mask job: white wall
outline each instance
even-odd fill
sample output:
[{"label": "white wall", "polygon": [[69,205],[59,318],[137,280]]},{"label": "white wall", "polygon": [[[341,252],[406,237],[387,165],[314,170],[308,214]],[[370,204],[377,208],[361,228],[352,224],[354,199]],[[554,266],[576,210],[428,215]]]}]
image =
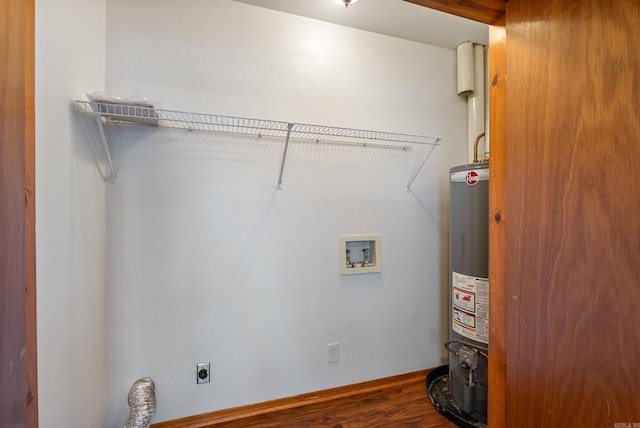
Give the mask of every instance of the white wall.
[{"label": "white wall", "polygon": [[75,98],[84,98],[84,92],[103,88],[105,71],[105,0],[36,0],[36,239],[39,418],[39,427],[103,427],[105,416],[105,356],[104,339],[105,321],[104,270],[105,186],[99,173],[85,126],[71,110],[70,101]]},{"label": "white wall", "polygon": [[[443,363],[442,344],[446,336],[447,230],[448,168],[464,162],[466,150],[466,103],[455,94],[455,51],[413,43],[224,0],[109,0],[107,7],[107,90],[120,95],[138,94],[161,101],[164,108],[398,132],[439,135],[444,139],[409,193],[403,189],[424,149],[404,151],[295,142],[289,152],[282,191],[275,189],[283,141],[131,127],[109,129],[118,177],[107,189],[107,427],[119,427],[127,416],[126,395],[132,383],[142,375],[154,378],[158,394],[155,422],[433,367]],[[359,233],[381,233],[384,270],[379,274],[344,276],[339,275],[338,236]],[[196,386],[195,363],[212,362],[213,382]],[[326,344],[340,342],[340,363],[328,365]]]}]

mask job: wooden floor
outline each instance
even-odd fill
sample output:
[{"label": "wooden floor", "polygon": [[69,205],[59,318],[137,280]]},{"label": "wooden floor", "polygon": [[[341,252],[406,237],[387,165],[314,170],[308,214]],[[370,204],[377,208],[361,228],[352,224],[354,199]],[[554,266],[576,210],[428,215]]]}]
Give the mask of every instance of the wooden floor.
[{"label": "wooden floor", "polygon": [[297,427],[365,428],[388,427],[450,428],[456,426],[435,411],[425,391],[424,376],[403,384],[383,389],[344,397],[318,403],[268,413],[211,425],[209,427],[235,428],[260,427],[266,428],[273,427]]}]

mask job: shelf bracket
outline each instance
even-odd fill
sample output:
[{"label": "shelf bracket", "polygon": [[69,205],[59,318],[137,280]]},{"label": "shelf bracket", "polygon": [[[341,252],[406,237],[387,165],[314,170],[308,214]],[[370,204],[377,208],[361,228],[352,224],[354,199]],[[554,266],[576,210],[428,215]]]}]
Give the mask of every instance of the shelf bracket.
[{"label": "shelf bracket", "polygon": [[117,175],[111,156],[106,137],[104,130],[104,126],[100,114],[97,110],[94,114],[101,142],[104,150],[107,163],[108,171],[105,171],[103,177],[104,181],[109,183],[113,183]]},{"label": "shelf bracket", "polygon": [[408,192],[411,190],[411,186],[428,160],[433,152],[435,148],[441,139],[442,138],[436,137],[436,140],[434,144],[430,146],[429,150],[412,176],[408,183],[406,187],[406,191]]},{"label": "shelf bracket", "polygon": [[277,186],[278,190],[283,188],[282,183],[284,166],[285,164],[287,152],[292,128],[294,124],[292,123],[288,123],[287,126],[287,132],[285,142],[280,169],[278,181]]},{"label": "shelf bracket", "polygon": [[102,143],[102,149],[104,150],[106,161],[106,165],[105,170],[102,174],[102,177],[106,183],[114,183],[117,174],[111,158],[111,153],[109,150],[109,146],[107,143],[107,137],[104,132],[104,125],[102,122],[102,116],[98,110],[94,110],[93,114],[96,120],[96,125],[98,129],[98,134],[100,138],[100,142]]},{"label": "shelf bracket", "polygon": [[[100,140],[101,149],[99,151],[98,142],[93,142],[93,151],[95,156],[98,169],[105,183],[109,183],[113,184],[117,175],[108,144],[104,128],[103,115],[101,111],[101,103],[81,101],[75,101],[75,108],[76,112],[81,113],[88,119],[88,124],[92,115],[95,120],[97,132],[97,139]],[[93,134],[93,129],[91,126],[91,131],[87,128],[84,130]],[[99,152],[101,151],[104,153],[102,156]]]}]

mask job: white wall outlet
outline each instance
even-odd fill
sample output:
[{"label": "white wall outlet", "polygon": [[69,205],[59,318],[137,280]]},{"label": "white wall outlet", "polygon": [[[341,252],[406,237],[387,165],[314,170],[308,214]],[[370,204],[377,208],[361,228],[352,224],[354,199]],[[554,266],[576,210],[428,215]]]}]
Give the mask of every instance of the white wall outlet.
[{"label": "white wall outlet", "polygon": [[197,384],[209,383],[210,381],[210,363],[198,363],[197,366],[196,374]]},{"label": "white wall outlet", "polygon": [[329,363],[335,363],[339,362],[339,343],[332,343],[327,345],[328,364]]}]

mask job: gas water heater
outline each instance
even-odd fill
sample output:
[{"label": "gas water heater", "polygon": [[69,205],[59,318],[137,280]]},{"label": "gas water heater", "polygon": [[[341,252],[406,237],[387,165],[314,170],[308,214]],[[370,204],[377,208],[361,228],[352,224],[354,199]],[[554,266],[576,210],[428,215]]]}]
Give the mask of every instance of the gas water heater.
[{"label": "gas water heater", "polygon": [[450,173],[450,339],[445,345],[449,353],[449,370],[450,388],[453,400],[461,406],[463,411],[475,419],[486,423],[487,406],[488,324],[489,289],[488,276],[488,196],[489,170],[487,162],[453,167]]},{"label": "gas water heater", "polygon": [[433,370],[427,378],[427,388],[429,396],[436,409],[461,427],[483,427],[487,421],[488,349],[488,325],[489,295],[488,268],[488,218],[489,166],[487,161],[454,167],[450,171],[450,225],[449,330],[449,339],[444,345],[449,354],[449,364]]}]

